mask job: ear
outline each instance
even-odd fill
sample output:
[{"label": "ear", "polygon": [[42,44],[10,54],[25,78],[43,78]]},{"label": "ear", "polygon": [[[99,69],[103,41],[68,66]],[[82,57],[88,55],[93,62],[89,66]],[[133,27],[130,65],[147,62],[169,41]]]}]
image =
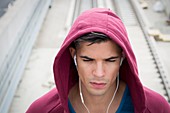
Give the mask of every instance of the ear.
[{"label": "ear", "polygon": [[73,59],[74,55],[75,57],[76,51],[73,47],[70,47],[69,50],[72,57]]}]

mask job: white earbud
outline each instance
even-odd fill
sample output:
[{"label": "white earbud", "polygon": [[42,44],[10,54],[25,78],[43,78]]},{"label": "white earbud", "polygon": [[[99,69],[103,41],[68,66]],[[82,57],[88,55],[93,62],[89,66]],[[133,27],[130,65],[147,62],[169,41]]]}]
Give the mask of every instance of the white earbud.
[{"label": "white earbud", "polygon": [[121,66],[124,59],[123,56],[120,60],[120,66]]},{"label": "white earbud", "polygon": [[76,68],[77,66],[76,55],[74,55],[74,61]]}]

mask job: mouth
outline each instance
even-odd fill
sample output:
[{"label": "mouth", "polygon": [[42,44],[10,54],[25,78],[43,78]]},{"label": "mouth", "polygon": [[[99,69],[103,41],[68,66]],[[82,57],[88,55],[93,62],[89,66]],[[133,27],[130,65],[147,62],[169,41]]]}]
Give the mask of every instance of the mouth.
[{"label": "mouth", "polygon": [[91,86],[95,89],[101,89],[105,88],[106,84],[107,83],[101,82],[90,82]]}]

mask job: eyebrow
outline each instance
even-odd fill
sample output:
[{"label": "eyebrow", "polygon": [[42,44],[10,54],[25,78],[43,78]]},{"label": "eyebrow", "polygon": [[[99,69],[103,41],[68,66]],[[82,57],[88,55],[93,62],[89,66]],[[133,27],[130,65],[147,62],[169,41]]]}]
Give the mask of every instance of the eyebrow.
[{"label": "eyebrow", "polygon": [[120,57],[118,56],[113,56],[105,59],[107,60],[112,59],[116,59]]}]

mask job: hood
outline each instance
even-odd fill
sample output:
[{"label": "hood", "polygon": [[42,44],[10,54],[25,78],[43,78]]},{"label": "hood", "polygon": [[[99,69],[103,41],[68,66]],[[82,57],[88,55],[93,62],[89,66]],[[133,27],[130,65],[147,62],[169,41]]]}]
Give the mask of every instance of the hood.
[{"label": "hood", "polygon": [[56,86],[58,90],[60,98],[61,98],[61,102],[65,107],[64,109],[68,110],[67,106],[68,104],[68,97],[69,89],[77,82],[78,78],[77,72],[72,58],[69,51],[69,47],[72,42],[84,34],[91,32],[100,32],[108,36],[116,43],[122,48],[125,55],[122,65],[120,68],[120,78],[125,81],[129,88],[132,98],[133,103],[135,110],[135,112],[142,111],[144,111],[145,107],[145,99],[144,90],[138,76],[138,72],[136,60],[132,48],[128,39],[128,36],[125,28],[122,22],[119,17],[110,10],[109,9],[101,8],[93,8],[95,9],[88,10],[84,12],[76,19],[71,28],[67,36],[62,45],[60,50],[57,55],[54,62],[54,68],[53,66],[54,75]]}]

